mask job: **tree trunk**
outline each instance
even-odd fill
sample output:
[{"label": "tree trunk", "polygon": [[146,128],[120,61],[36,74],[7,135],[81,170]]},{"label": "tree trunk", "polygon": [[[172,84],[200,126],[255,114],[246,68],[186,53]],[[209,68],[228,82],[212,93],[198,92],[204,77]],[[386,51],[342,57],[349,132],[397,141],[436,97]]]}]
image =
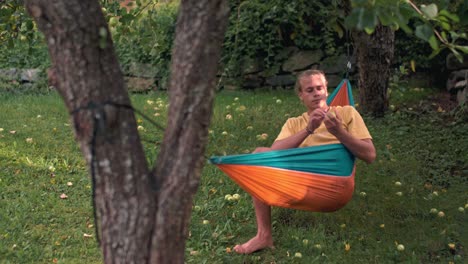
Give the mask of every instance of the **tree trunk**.
[{"label": "tree trunk", "polygon": [[383,117],[388,107],[388,95],[387,91],[389,86],[390,70],[394,55],[394,31],[390,28],[379,25],[375,28],[375,32],[370,35],[363,31],[353,33],[353,39],[357,54],[357,61],[359,73],[359,77],[358,81],[360,102],[362,112],[371,114],[376,117]]},{"label": "tree trunk", "polygon": [[135,118],[106,23],[97,0],[27,0],[26,7],[45,36],[55,73],[57,89],[61,95],[71,116],[76,137],[89,168],[93,182],[94,198],[104,263],[183,263],[185,242],[193,197],[197,189],[207,137],[207,130],[211,116],[215,75],[227,18],[227,7],[224,0],[181,1],[172,69],[173,74],[170,86],[170,119],[156,170],[149,170],[137,129]]},{"label": "tree trunk", "polygon": [[212,107],[216,82],[216,75],[218,63],[221,56],[221,48],[228,19],[228,6],[226,0],[199,0],[195,1],[183,0],[180,6],[173,51],[169,89],[170,103],[168,125],[154,172],[161,187],[159,197],[157,218],[154,227],[158,232],[153,233],[152,263],[183,263],[183,256],[174,256],[167,252],[184,252],[185,245],[191,213],[193,196],[198,188],[201,170],[205,160],[204,153],[206,144],[208,140],[208,129],[212,113]]}]

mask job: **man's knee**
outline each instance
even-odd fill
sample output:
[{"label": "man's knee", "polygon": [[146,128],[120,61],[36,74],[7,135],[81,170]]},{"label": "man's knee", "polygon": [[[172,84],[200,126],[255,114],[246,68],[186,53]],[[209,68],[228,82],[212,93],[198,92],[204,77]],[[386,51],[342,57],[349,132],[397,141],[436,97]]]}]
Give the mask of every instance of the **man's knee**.
[{"label": "man's knee", "polygon": [[257,147],[253,152],[253,153],[257,153],[271,151],[272,149],[268,147]]}]

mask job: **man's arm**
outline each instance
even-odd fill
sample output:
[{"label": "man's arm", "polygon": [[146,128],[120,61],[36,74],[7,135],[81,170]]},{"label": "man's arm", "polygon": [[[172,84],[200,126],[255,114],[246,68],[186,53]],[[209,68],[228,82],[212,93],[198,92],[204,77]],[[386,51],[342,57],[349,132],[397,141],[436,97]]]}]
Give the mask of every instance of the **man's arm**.
[{"label": "man's arm", "polygon": [[375,148],[371,139],[358,139],[353,136],[346,131],[346,133],[337,137],[340,141],[353,155],[362,160],[370,164],[375,160],[376,156],[376,152]]},{"label": "man's arm", "polygon": [[355,137],[343,128],[341,124],[341,119],[337,113],[336,116],[331,115],[327,115],[324,121],[326,127],[328,131],[332,134],[355,156],[360,159],[368,163],[372,163],[376,157],[376,151],[373,143],[371,139],[359,139]]},{"label": "man's arm", "polygon": [[271,147],[271,150],[277,150],[284,149],[297,148],[310,134],[305,130],[307,129],[304,129],[299,132],[291,136],[284,139],[278,140],[273,143]]},{"label": "man's arm", "polygon": [[302,142],[312,133],[317,129],[325,118],[326,112],[322,109],[317,109],[312,112],[309,118],[309,122],[306,128],[295,134],[289,137],[279,140],[275,141],[271,147],[272,150],[286,149],[295,148],[299,147]]}]

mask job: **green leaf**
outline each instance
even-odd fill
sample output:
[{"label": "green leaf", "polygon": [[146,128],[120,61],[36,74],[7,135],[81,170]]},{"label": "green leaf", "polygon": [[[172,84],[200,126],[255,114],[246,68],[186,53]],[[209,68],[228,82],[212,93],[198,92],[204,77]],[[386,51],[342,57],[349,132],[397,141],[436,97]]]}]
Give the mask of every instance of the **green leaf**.
[{"label": "green leaf", "polygon": [[432,27],[426,24],[424,24],[416,27],[415,35],[423,40],[427,41],[434,35]]},{"label": "green leaf", "polygon": [[348,15],[345,19],[345,25],[349,28],[357,27],[358,22],[359,18],[361,12],[363,12],[363,8],[353,8],[350,15]]},{"label": "green leaf", "polygon": [[334,23],[333,26],[334,30],[338,33],[340,39],[341,38],[344,36],[344,32],[342,28],[338,23]]},{"label": "green leaf", "polygon": [[452,20],[454,22],[459,23],[460,21],[459,17],[455,14],[453,14],[448,11],[444,9],[439,12],[439,16],[442,16]]},{"label": "green leaf", "polygon": [[376,10],[372,9],[364,9],[360,14],[358,21],[358,26],[357,24],[358,29],[373,28],[377,25],[378,21],[377,19]]},{"label": "green leaf", "polygon": [[2,17],[2,20],[6,21],[7,19],[7,17],[11,16],[11,15],[14,11],[13,9],[5,8],[0,8],[0,17]]},{"label": "green leaf", "polygon": [[396,19],[397,18],[395,18],[391,16],[390,12],[386,12],[386,10],[382,10],[378,13],[378,17],[382,25],[387,26],[393,24]]},{"label": "green leaf", "polygon": [[463,63],[463,55],[458,52],[455,48],[451,47],[449,47],[449,48],[454,55],[460,63]]},{"label": "green leaf", "polygon": [[134,18],[135,20],[135,16],[131,14],[126,14],[122,16],[119,20],[122,24],[126,24],[130,23]]},{"label": "green leaf", "polygon": [[[392,30],[396,31],[399,30],[400,27],[398,23],[397,22],[393,22],[390,26],[392,29]],[[408,32],[408,34],[412,33],[412,31],[410,32]]]},{"label": "green leaf", "polygon": [[399,24],[399,25],[403,30],[404,31],[408,34],[412,34],[413,32],[413,31],[410,27],[409,28],[407,24]]},{"label": "green leaf", "polygon": [[453,41],[459,40],[457,39],[461,36],[456,32],[452,31],[448,32],[450,33],[450,37],[452,38]]},{"label": "green leaf", "polygon": [[451,30],[451,26],[450,24],[445,22],[442,22],[440,23],[443,29],[447,31],[450,31]]},{"label": "green leaf", "polygon": [[429,39],[428,41],[430,45],[433,50],[439,49],[439,42],[435,36],[433,34]]},{"label": "green leaf", "polygon": [[397,19],[396,22],[400,28],[402,28],[407,34],[411,34],[413,32],[411,28],[410,29],[408,25],[409,19],[416,13],[412,11],[414,10],[409,10],[407,6],[400,6],[400,8],[394,12]]},{"label": "green leaf", "polygon": [[[450,37],[452,41],[452,43],[455,43],[456,42],[460,39],[464,40],[468,39],[467,36],[467,34],[463,32],[463,33],[458,34],[457,32],[452,31],[448,32],[450,33]],[[462,42],[461,40],[460,42]]]},{"label": "green leaf", "polygon": [[31,30],[29,31],[33,30],[34,26],[33,21],[31,20],[29,20],[25,23],[27,23],[26,26],[27,26],[27,30]]},{"label": "green leaf", "polygon": [[458,49],[463,52],[463,53],[468,54],[468,46],[455,45],[454,47],[457,49]]},{"label": "green leaf", "polygon": [[439,23],[444,23],[444,22],[446,23],[450,23],[450,21],[447,17],[443,16],[439,16],[438,15],[437,20]]},{"label": "green leaf", "polygon": [[403,21],[407,24],[412,17],[416,17],[420,15],[412,8],[408,5],[400,5],[399,8],[394,11],[397,17]]},{"label": "green leaf", "polygon": [[443,31],[441,32],[441,36],[446,42],[447,40],[447,35],[445,31]]},{"label": "green leaf", "polygon": [[431,4],[427,6],[423,5],[421,6],[421,10],[424,14],[426,16],[430,19],[435,19],[437,17],[438,13],[438,8],[436,4]]},{"label": "green leaf", "polygon": [[436,49],[438,50],[433,50],[431,54],[430,54],[428,58],[431,59],[438,55],[442,49]]},{"label": "green leaf", "polygon": [[369,35],[371,35],[373,32],[374,34],[375,28],[376,27],[372,28],[367,27],[363,29],[365,30],[364,31]]}]

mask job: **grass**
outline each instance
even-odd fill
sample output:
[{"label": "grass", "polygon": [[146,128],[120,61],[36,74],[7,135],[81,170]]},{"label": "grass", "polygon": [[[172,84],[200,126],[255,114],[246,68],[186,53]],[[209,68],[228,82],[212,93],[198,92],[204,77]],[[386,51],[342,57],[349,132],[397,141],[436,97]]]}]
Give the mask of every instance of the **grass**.
[{"label": "grass", "polygon": [[[409,89],[392,101],[395,110],[382,119],[365,118],[378,152],[377,161],[370,166],[358,161],[355,195],[347,206],[335,213],[315,213],[273,207],[273,232],[276,249],[261,251],[247,256],[230,253],[234,245],[247,240],[256,233],[255,217],[249,196],[213,165],[207,164],[203,171],[200,187],[195,198],[189,236],[186,245],[186,263],[467,263],[468,230],[467,155],[468,141],[466,135],[468,128],[463,112],[446,111],[435,102],[424,101],[436,91]],[[0,96],[0,245],[0,263],[101,263],[101,254],[95,241],[91,202],[91,185],[84,161],[74,139],[67,112],[59,96],[54,93],[40,94],[14,94],[4,91]],[[267,146],[271,144],[287,117],[300,115],[303,109],[293,91],[257,92],[225,92],[217,94],[206,156],[245,153],[260,145]],[[134,106],[163,126],[166,122],[167,98],[164,94],[152,93],[145,95],[131,95]],[[148,159],[153,164],[163,134],[142,117],[137,116]],[[240,200],[226,200],[225,195],[240,194]],[[399,244],[404,245],[404,251],[397,250]],[[61,194],[67,195],[67,199],[60,199]]]}]

